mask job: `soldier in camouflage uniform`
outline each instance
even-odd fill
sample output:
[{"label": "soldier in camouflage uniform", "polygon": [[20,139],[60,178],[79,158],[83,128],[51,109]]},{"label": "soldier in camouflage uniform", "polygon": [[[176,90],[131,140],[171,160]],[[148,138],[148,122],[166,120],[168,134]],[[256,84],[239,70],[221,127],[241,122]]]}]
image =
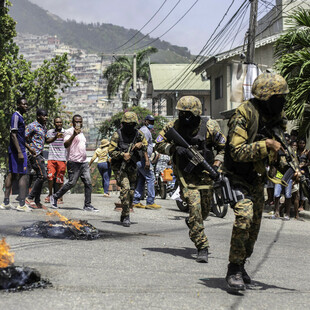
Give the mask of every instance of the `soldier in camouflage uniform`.
[{"label": "soldier in camouflage uniform", "polygon": [[[122,205],[121,221],[125,227],[129,227],[131,223],[130,222],[129,212],[132,207],[134,192],[136,186],[137,174],[137,169],[136,162],[140,160],[143,155],[145,159],[145,169],[149,169],[150,165],[147,153],[147,142],[142,132],[135,128],[138,123],[137,115],[133,112],[125,112],[121,121],[122,127],[115,132],[112,136],[109,147],[109,154],[111,158],[111,167],[116,178],[117,184],[120,188],[120,198]],[[122,162],[126,162],[122,169]],[[130,153],[129,151],[130,145],[132,147]]]},{"label": "soldier in camouflage uniform", "polygon": [[[212,190],[212,179],[204,172],[198,164],[191,173],[187,173],[183,170],[189,162],[188,150],[180,146],[175,145],[172,141],[168,141],[164,134],[172,127],[191,145],[196,145],[209,164],[219,166],[223,160],[224,150],[226,139],[217,122],[210,119],[201,117],[202,111],[202,106],[200,100],[193,96],[183,96],[177,103],[176,109],[180,111],[178,119],[167,124],[159,134],[156,140],[156,150],[163,154],[173,156],[173,168],[181,190],[181,197],[185,200],[189,207],[189,218],[185,221],[189,228],[189,234],[190,238],[194,243],[198,251],[197,262],[208,263],[208,251],[209,243],[204,231],[204,221],[207,217],[211,208]],[[214,159],[213,148],[217,154]]]},{"label": "soldier in camouflage uniform", "polygon": [[257,77],[253,84],[252,89],[253,98],[241,104],[236,110],[230,119],[228,124],[229,130],[228,134],[223,168],[231,182],[231,186],[235,189],[240,191],[239,200],[233,207],[235,215],[235,220],[232,233],[228,268],[226,279],[229,289],[234,290],[245,290],[245,283],[251,283],[251,279],[244,269],[244,265],[247,258],[251,256],[259,232],[264,203],[264,184],[266,180],[266,173],[265,164],[273,165],[278,152],[282,148],[280,143],[273,139],[268,139],[259,137],[260,129],[269,124],[275,124],[271,127],[278,126],[285,131],[286,123],[286,119],[283,110],[285,99],[285,95],[289,92],[287,84],[282,76],[269,73],[264,73]]}]

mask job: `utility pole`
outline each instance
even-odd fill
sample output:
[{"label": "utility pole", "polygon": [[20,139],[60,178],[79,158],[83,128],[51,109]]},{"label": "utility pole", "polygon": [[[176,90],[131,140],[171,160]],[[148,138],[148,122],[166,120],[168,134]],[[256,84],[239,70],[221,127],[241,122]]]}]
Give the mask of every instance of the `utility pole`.
[{"label": "utility pole", "polygon": [[257,16],[258,4],[258,0],[249,0],[251,3],[250,19],[249,28],[247,49],[246,62],[248,64],[252,64],[254,63],[255,49],[255,40],[256,32]]},{"label": "utility pole", "polygon": [[134,54],[133,57],[133,89],[136,94],[137,90],[137,75],[136,60],[136,56],[138,55]]}]

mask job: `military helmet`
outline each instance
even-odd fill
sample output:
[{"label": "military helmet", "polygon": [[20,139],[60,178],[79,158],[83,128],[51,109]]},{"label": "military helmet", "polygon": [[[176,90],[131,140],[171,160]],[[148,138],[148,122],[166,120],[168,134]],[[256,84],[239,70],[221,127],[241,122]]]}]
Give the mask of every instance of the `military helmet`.
[{"label": "military helmet", "polygon": [[138,118],[136,114],[137,113],[131,112],[125,112],[121,120],[122,124],[123,122],[126,123],[134,123],[138,124]]},{"label": "military helmet", "polygon": [[265,101],[269,100],[271,96],[276,95],[284,95],[289,93],[289,89],[287,83],[283,77],[277,74],[269,73],[263,73],[258,76],[254,81],[254,82],[252,86],[252,93],[255,98],[259,100]]},{"label": "military helmet", "polygon": [[197,97],[193,96],[182,96],[178,101],[176,107],[177,110],[182,111],[188,111],[192,112],[195,116],[200,116],[202,113],[202,106],[201,102]]}]

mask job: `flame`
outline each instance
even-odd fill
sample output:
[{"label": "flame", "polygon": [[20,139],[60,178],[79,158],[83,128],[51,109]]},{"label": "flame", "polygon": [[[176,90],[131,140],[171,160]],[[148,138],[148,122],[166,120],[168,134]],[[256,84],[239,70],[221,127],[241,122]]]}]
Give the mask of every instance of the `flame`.
[{"label": "flame", "polygon": [[0,240],[0,268],[5,268],[14,263],[14,253],[9,251],[10,247],[9,246],[5,241],[5,238],[3,238],[1,242]]},{"label": "flame", "polygon": [[68,225],[72,225],[73,226],[77,229],[80,230],[82,226],[84,225],[77,221],[72,221],[68,219],[64,216],[62,215],[57,211],[52,211],[54,212],[47,212],[46,214],[49,216],[57,216],[60,220],[61,221]]}]

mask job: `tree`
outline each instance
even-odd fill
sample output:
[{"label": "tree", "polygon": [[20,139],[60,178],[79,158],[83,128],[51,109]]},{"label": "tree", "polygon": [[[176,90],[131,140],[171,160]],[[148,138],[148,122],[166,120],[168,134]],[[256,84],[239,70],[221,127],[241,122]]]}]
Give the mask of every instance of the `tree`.
[{"label": "tree", "polygon": [[16,102],[18,97],[24,96],[28,99],[30,110],[25,116],[26,124],[34,120],[37,107],[45,108],[49,114],[51,120],[56,115],[60,113],[62,108],[60,104],[61,99],[60,94],[68,87],[72,86],[76,79],[68,71],[69,67],[68,62],[67,55],[57,56],[49,61],[45,61],[42,66],[31,72],[31,63],[25,60],[23,56],[19,54],[19,49],[12,39],[16,36],[15,26],[15,22],[9,15],[9,8],[11,4],[9,1],[5,1],[5,6],[0,7],[0,27],[1,31],[0,36],[0,163],[5,162],[10,135],[9,128],[11,115],[16,109]]},{"label": "tree", "polygon": [[[132,86],[133,82],[133,57],[121,56],[117,56],[114,63],[113,63],[107,67],[103,74],[108,81],[107,90],[109,99],[119,91],[119,89],[122,84],[122,100],[125,102],[129,102],[129,91]],[[153,47],[149,47],[137,52],[136,58],[137,78],[146,81],[148,80],[149,70],[149,64],[145,60],[148,56],[159,51]],[[127,106],[125,103],[124,107],[125,109]]]},{"label": "tree", "polygon": [[[109,119],[105,120],[102,124],[99,129],[100,139],[105,138],[110,139],[112,135],[121,125],[121,118],[123,117],[124,113],[125,112],[130,111],[134,112],[137,114],[139,122],[139,127],[143,126],[143,123],[145,118],[148,114],[152,114],[151,111],[145,108],[137,107],[133,107],[129,109],[124,111],[124,112],[120,112],[114,115]],[[168,121],[165,117],[161,116],[155,116],[154,128],[151,130],[153,139],[157,137],[159,132]]]},{"label": "tree", "polygon": [[276,67],[282,76],[286,79],[289,86],[290,92],[287,97],[287,101],[285,109],[289,119],[294,119],[298,120],[300,135],[309,134],[310,130],[310,45],[310,10],[306,9],[300,8],[288,17],[288,23],[290,27],[286,33],[280,36],[275,45],[275,54],[278,59],[276,62]]}]

